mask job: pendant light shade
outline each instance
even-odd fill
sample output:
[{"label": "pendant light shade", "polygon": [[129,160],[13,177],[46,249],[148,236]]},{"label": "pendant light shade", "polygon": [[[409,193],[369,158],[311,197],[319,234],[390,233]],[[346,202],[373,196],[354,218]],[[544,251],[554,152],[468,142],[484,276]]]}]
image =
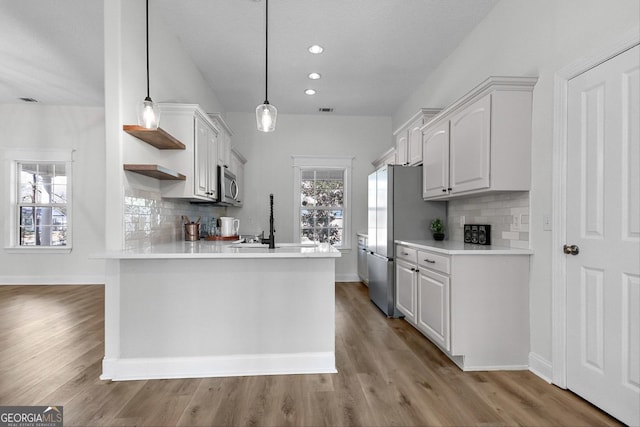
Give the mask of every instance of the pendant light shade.
[{"label": "pendant light shade", "polygon": [[146,71],[147,93],[146,98],[137,106],[138,125],[148,129],[157,129],[159,124],[160,111],[157,105],[152,100],[150,96],[149,85],[149,0],[146,0]]},{"label": "pendant light shade", "polygon": [[263,104],[259,105],[256,109],[256,118],[258,131],[267,132],[271,132],[275,130],[277,115],[277,109],[269,103],[268,98],[268,0],[266,0],[265,27],[265,100]]},{"label": "pendant light shade", "polygon": [[139,105],[137,109],[138,117],[138,125],[148,129],[156,129],[158,128],[160,112],[158,106],[152,101],[150,97],[146,97]]},{"label": "pendant light shade", "polygon": [[277,108],[265,101],[265,103],[258,106],[256,110],[257,130],[264,132],[271,132],[275,130],[276,123],[277,117]]}]

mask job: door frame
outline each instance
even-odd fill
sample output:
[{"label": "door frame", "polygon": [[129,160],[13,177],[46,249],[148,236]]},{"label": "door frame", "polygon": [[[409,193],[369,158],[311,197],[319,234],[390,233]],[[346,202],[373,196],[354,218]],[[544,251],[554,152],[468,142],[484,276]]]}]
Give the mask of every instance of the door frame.
[{"label": "door frame", "polygon": [[555,73],[554,80],[554,118],[553,141],[552,210],[552,280],[552,383],[563,388],[567,388],[566,374],[567,370],[567,350],[566,327],[567,323],[566,300],[567,285],[566,280],[566,255],[560,250],[566,242],[566,192],[567,156],[568,140],[567,136],[568,126],[567,122],[568,110],[568,84],[571,79],[640,44],[640,27],[634,27],[618,40],[586,57],[564,67]]}]

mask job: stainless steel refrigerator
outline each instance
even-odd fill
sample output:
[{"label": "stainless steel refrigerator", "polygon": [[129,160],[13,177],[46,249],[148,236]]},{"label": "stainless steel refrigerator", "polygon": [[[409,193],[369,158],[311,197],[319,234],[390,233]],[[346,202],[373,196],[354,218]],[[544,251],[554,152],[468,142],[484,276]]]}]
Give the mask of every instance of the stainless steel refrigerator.
[{"label": "stainless steel refrigerator", "polygon": [[439,218],[446,222],[447,209],[446,202],[425,202],[422,197],[422,166],[414,167],[405,167],[397,165],[387,165],[369,175],[368,182],[368,236],[367,259],[369,279],[368,287],[370,299],[389,317],[397,317],[401,314],[395,309],[395,285],[394,240],[423,240],[432,238],[428,227],[432,219]]}]

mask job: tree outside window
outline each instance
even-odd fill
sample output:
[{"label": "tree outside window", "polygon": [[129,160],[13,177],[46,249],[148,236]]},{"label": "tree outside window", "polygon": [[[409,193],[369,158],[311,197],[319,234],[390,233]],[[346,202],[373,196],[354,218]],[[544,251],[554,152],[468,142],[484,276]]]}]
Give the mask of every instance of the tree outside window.
[{"label": "tree outside window", "polygon": [[300,214],[301,242],[310,242],[329,243],[334,246],[342,246],[344,229],[343,219],[344,187],[344,170],[302,170],[300,186]]},{"label": "tree outside window", "polygon": [[18,245],[22,247],[36,246],[66,246],[68,241],[67,188],[67,166],[64,162],[48,163],[18,163],[18,195],[17,199],[18,219]]},{"label": "tree outside window", "polygon": [[351,250],[350,185],[353,156],[313,156],[293,155],[294,186],[293,207],[293,235],[298,236],[301,242],[327,243],[341,250]]}]

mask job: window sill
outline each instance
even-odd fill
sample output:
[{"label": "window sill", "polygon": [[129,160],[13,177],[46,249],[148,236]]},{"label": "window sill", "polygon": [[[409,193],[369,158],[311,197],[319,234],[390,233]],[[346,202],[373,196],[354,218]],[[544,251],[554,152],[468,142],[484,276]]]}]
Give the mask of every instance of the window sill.
[{"label": "window sill", "polygon": [[5,247],[5,252],[9,253],[18,254],[23,254],[27,253],[34,254],[38,253],[47,254],[51,254],[55,253],[60,254],[70,253],[72,249],[70,246],[60,247],[61,248],[53,247]]}]

